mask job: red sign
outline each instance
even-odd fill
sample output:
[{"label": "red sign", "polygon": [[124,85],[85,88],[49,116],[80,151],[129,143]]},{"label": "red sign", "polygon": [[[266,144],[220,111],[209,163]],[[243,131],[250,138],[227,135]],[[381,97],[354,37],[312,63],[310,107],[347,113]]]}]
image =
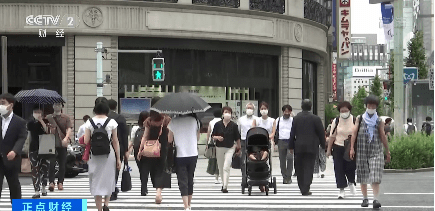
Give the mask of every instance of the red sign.
[{"label": "red sign", "polygon": [[350,0],[340,0],[340,7],[350,7]]}]

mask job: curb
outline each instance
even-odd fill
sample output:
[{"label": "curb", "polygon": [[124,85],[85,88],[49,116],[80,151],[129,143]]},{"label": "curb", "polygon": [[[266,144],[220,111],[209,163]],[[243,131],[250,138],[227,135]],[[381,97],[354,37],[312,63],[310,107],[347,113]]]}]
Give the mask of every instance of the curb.
[{"label": "curb", "polygon": [[434,167],[430,167],[430,168],[411,169],[384,169],[384,173],[412,173],[425,172],[429,172],[434,171]]}]

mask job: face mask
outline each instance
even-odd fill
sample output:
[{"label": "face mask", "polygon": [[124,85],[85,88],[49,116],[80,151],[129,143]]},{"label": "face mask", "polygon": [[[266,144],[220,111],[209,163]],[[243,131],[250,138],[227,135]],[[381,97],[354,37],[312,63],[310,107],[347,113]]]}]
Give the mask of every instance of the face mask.
[{"label": "face mask", "polygon": [[268,110],[261,110],[260,112],[263,116],[268,115]]},{"label": "face mask", "polygon": [[42,115],[38,113],[37,113],[33,113],[33,117],[36,119],[37,119]]},{"label": "face mask", "polygon": [[1,115],[5,115],[10,111],[7,110],[8,106],[4,105],[0,105],[0,113]]},{"label": "face mask", "polygon": [[246,113],[248,116],[252,116],[254,112],[253,109],[248,109],[247,108]]},{"label": "face mask", "polygon": [[350,115],[350,112],[346,112],[344,113],[340,113],[340,117],[344,119],[348,119]]},{"label": "face mask", "polygon": [[366,110],[368,114],[372,115],[376,113],[376,109],[368,109]]},{"label": "face mask", "polygon": [[289,119],[290,115],[291,114],[285,114],[283,115],[284,119]]},{"label": "face mask", "polygon": [[231,118],[231,114],[226,113],[223,115],[225,120],[230,120]]}]

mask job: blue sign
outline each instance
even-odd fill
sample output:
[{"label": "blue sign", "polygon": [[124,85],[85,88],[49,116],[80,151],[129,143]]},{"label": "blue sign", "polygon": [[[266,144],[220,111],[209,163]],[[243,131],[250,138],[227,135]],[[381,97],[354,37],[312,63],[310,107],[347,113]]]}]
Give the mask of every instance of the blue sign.
[{"label": "blue sign", "polygon": [[12,199],[12,211],[87,211],[87,199]]},{"label": "blue sign", "polygon": [[414,80],[418,80],[418,68],[414,67],[404,67],[403,70],[404,70],[403,75],[404,84],[407,84],[409,81]]}]

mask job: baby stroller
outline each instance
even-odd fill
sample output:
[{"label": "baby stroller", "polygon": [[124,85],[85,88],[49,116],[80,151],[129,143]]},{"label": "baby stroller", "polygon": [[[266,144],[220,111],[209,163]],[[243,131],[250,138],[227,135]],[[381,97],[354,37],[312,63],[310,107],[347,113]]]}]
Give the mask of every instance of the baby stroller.
[{"label": "baby stroller", "polygon": [[[268,132],[264,129],[259,127],[255,127],[250,129],[247,134],[246,145],[245,151],[245,155],[247,155],[242,158],[244,163],[246,163],[245,173],[242,179],[243,180],[242,193],[243,195],[245,192],[245,188],[248,188],[248,194],[251,195],[253,185],[254,186],[265,186],[265,191],[267,196],[269,193],[269,189],[273,187],[275,195],[277,192],[276,181],[276,177],[272,177],[272,158],[271,154],[272,150]],[[251,160],[248,156],[252,153],[258,153],[263,150],[268,151],[268,156],[266,160],[256,159],[258,160]]]}]

